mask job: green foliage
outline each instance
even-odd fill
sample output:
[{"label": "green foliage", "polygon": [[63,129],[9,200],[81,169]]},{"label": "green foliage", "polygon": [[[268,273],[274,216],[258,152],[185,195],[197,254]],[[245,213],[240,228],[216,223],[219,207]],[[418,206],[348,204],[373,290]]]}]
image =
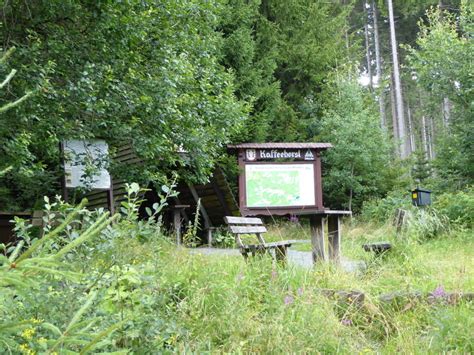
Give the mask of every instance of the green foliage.
[{"label": "green foliage", "polygon": [[301,0],[293,1],[255,1],[230,1],[227,9],[223,11],[221,26],[224,34],[223,51],[223,62],[236,76],[236,95],[251,104],[250,116],[243,128],[234,138],[235,141],[303,141],[313,137],[311,116],[321,113],[312,103],[320,101],[318,95],[330,72],[356,51],[345,47],[345,22],[353,4],[340,5],[316,1]]},{"label": "green foliage", "polygon": [[465,191],[460,191],[452,193],[444,193],[439,196],[437,196],[434,202],[434,206],[439,212],[448,217],[452,224],[458,226],[463,226],[469,228],[474,228],[474,192],[472,188],[470,188]]},{"label": "green foliage", "polygon": [[108,218],[108,213],[103,214],[100,218],[88,224],[87,228],[75,228],[78,233],[75,239],[68,241],[67,233],[80,215],[87,212],[83,208],[87,201],[84,200],[81,204],[68,213],[63,221],[56,227],[50,230],[46,229],[47,233],[40,239],[29,240],[29,234],[21,235],[23,229],[17,229],[19,238],[23,238],[17,245],[10,249],[9,255],[0,255],[0,262],[1,273],[0,280],[0,313],[2,317],[3,323],[0,327],[0,349],[4,352],[26,353],[64,351],[75,349],[79,346],[84,348],[95,349],[98,345],[105,346],[110,343],[107,339],[116,327],[111,327],[97,334],[96,319],[90,316],[84,321],[83,316],[91,307],[97,294],[96,290],[90,290],[85,294],[77,294],[77,301],[84,304],[68,316],[69,321],[62,331],[61,323],[54,324],[39,317],[38,306],[35,302],[46,302],[52,299],[53,288],[63,283],[77,282],[80,278],[80,274],[72,270],[69,264],[64,262],[64,258],[71,254],[79,246],[94,238],[119,216]]},{"label": "green foliage", "polygon": [[201,203],[201,199],[199,198],[196,205],[196,208],[193,222],[189,221],[189,225],[188,223],[187,229],[183,236],[183,241],[185,245],[193,247],[196,247],[199,241],[198,235],[198,231],[200,228],[200,221]]},{"label": "green foliage", "polygon": [[398,208],[407,212],[406,220],[407,224],[404,229],[403,233],[413,239],[423,239],[438,236],[452,229],[465,229],[469,230],[473,228],[473,193],[471,188],[464,191],[452,192],[446,192],[438,195],[434,191],[432,206],[424,208],[419,208],[412,206],[410,195],[406,192],[391,193],[386,197],[382,199],[376,199],[365,202],[361,214],[361,219],[365,221],[370,221],[381,224],[388,223],[392,223],[395,219]]},{"label": "green foliage", "polygon": [[[473,105],[474,99],[473,92],[472,63],[471,57],[473,50],[473,4],[463,0],[459,17],[437,10],[428,11],[428,19],[426,23],[420,23],[420,32],[417,39],[417,48],[409,48],[409,63],[416,76],[416,81],[419,87],[428,92],[431,100],[438,104],[445,98],[449,99],[453,105],[450,120],[447,128],[440,133],[437,146],[437,157],[434,162],[434,166],[439,176],[438,186],[443,189],[456,189],[470,184],[474,176],[474,147],[472,138],[473,124]],[[436,116],[439,105],[432,113]]]},{"label": "green foliage", "polygon": [[379,127],[379,121],[374,102],[369,101],[371,97],[349,76],[338,74],[327,84],[325,94],[327,96],[325,108],[321,123],[321,132],[317,139],[321,141],[329,141],[335,147],[324,153],[325,173],[324,187],[326,195],[325,201],[328,201],[331,207],[346,208],[357,210],[361,207],[363,201],[372,198],[383,196],[389,189],[393,188],[394,177],[388,166],[391,159],[389,141]]},{"label": "green foliage", "polygon": [[449,230],[449,221],[447,217],[440,213],[436,209],[428,208],[419,208],[413,207],[407,211],[406,224],[404,232],[408,237],[414,240],[422,240],[436,237]]},{"label": "green foliage", "polygon": [[[196,3],[168,1],[159,3],[134,1],[128,2],[94,2],[74,1],[26,2],[17,0],[6,3],[3,9],[3,42],[6,49],[15,43],[17,51],[8,64],[21,69],[21,77],[16,80],[2,100],[10,100],[31,87],[42,84],[40,93],[18,107],[3,113],[0,123],[0,144],[2,151],[2,169],[7,163],[14,168],[2,178],[2,183],[9,187],[9,199],[16,197],[21,208],[29,207],[40,196],[54,192],[59,172],[58,142],[67,138],[82,139],[98,137],[106,139],[112,147],[131,142],[133,149],[144,162],[143,167],[116,167],[113,172],[116,177],[134,177],[143,182],[160,180],[171,170],[181,170],[181,175],[189,179],[202,180],[208,176],[216,158],[231,135],[237,131],[246,115],[246,105],[234,97],[233,77],[220,63],[221,34],[217,30],[222,3],[202,1]],[[42,185],[41,193],[35,188]],[[189,155],[180,154],[184,149]]]},{"label": "green foliage", "polygon": [[236,244],[234,235],[227,230],[227,228],[219,228],[219,229],[213,232],[213,237],[212,242],[213,246],[220,248],[234,248]]},{"label": "green foliage", "polygon": [[410,195],[406,192],[391,192],[386,197],[379,199],[370,199],[364,202],[361,213],[361,219],[365,221],[371,221],[377,223],[384,223],[391,222],[395,216],[396,210],[400,208],[406,210],[410,208],[411,204]]},{"label": "green foliage", "polygon": [[[473,347],[465,327],[471,327],[472,303],[464,302],[455,305],[412,302],[395,306],[376,300],[381,292],[418,289],[428,293],[441,285],[451,289],[469,290],[472,286],[472,238],[440,238],[419,243],[405,238],[396,238],[393,230],[386,226],[381,230],[355,223],[347,228],[342,248],[352,257],[363,258],[370,265],[363,275],[344,272],[333,265],[318,265],[316,269],[304,270],[274,265],[272,259],[265,257],[246,263],[240,256],[228,257],[189,254],[187,250],[171,246],[152,225],[139,225],[135,215],[140,187],[134,184],[129,186],[129,198],[122,215],[108,218],[107,213],[86,211],[81,205],[75,208],[59,201],[46,201],[45,237],[33,240],[26,225],[17,226],[21,242],[0,259],[0,351],[16,353],[75,353],[234,352],[332,352],[393,351],[411,352],[421,348],[436,352],[447,350],[469,352]],[[361,251],[361,239],[389,237],[395,248],[386,258],[374,258]],[[366,295],[363,308],[345,297],[328,298],[323,289],[363,290]],[[278,224],[272,233],[293,233],[300,224]],[[138,235],[148,227],[158,238],[142,239]]]}]

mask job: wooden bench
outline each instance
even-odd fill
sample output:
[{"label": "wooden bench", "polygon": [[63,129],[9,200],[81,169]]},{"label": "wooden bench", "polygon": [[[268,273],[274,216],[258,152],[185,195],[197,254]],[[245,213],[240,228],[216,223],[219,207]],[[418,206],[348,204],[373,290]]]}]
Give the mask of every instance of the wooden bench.
[{"label": "wooden bench", "polygon": [[[287,248],[293,244],[289,241],[285,241],[266,243],[262,235],[268,231],[260,218],[251,218],[227,216],[224,219],[228,226],[231,233],[234,234],[236,242],[244,258],[247,259],[250,252],[254,256],[264,254],[274,249],[275,256],[276,260],[285,263],[287,256]],[[256,236],[257,244],[245,244],[242,242],[241,235],[252,235]]]}]

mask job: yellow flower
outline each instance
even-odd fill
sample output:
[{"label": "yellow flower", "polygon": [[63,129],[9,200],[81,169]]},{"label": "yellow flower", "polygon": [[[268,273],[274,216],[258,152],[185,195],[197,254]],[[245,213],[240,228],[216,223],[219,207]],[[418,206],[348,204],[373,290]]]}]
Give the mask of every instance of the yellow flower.
[{"label": "yellow flower", "polygon": [[43,337],[41,337],[38,339],[38,343],[43,344],[47,342],[47,339]]},{"label": "yellow flower", "polygon": [[19,347],[20,351],[24,354],[29,355],[35,355],[36,353],[35,351],[29,348],[28,344],[21,344]]},{"label": "yellow flower", "polygon": [[21,351],[26,352],[29,348],[27,344],[21,344],[19,347]]},{"label": "yellow flower", "polygon": [[32,338],[35,333],[35,329],[33,328],[27,328],[22,332],[21,336],[25,339],[29,340],[32,339]]},{"label": "yellow flower", "polygon": [[34,318],[34,317],[29,320],[34,324],[39,324],[43,322],[43,320],[36,318]]}]

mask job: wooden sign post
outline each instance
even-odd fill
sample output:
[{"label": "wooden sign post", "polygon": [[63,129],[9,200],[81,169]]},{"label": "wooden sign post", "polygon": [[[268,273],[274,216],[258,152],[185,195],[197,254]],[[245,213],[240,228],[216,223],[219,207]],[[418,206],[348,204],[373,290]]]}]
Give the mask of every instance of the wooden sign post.
[{"label": "wooden sign post", "polygon": [[[244,143],[228,146],[229,149],[237,152],[239,168],[239,207],[242,216],[297,215],[308,215],[310,219],[313,253],[313,261],[332,259],[339,260],[340,254],[341,223],[339,218],[345,215],[350,215],[351,211],[330,211],[323,206],[321,152],[333,146],[329,143]],[[328,244],[324,235],[324,227],[327,219],[328,223]]]}]

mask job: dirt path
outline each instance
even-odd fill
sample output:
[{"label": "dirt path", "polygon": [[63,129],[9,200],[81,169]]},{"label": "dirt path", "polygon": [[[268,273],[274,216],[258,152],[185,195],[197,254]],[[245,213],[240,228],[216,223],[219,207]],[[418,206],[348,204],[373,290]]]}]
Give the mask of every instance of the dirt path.
[{"label": "dirt path", "polygon": [[[308,269],[312,268],[313,264],[311,252],[292,250],[291,247],[288,251],[288,259],[289,263],[294,265]],[[231,249],[209,248],[199,248],[195,249],[189,249],[189,252],[193,254],[213,255],[220,256],[239,256],[240,258],[240,253],[238,249]],[[361,261],[355,261],[342,258],[341,261],[341,265],[344,270],[348,272],[356,272],[365,269],[365,264]]]}]

